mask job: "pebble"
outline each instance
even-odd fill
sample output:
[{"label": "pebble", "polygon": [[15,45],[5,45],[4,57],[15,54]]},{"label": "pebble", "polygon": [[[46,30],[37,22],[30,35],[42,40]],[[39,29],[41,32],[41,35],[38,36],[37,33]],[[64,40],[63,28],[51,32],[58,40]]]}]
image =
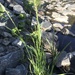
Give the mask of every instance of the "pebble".
[{"label": "pebble", "polygon": [[44,20],[46,21],[42,21],[41,26],[41,27],[43,31],[50,30],[51,30],[52,26],[53,25],[49,22],[51,21]]},{"label": "pebble", "polygon": [[20,39],[19,38],[15,40],[12,42],[12,45],[18,46],[20,48],[24,48],[24,45]]},{"label": "pebble", "polygon": [[32,26],[38,25],[37,24],[37,22],[35,17],[32,17],[31,27]]},{"label": "pebble", "polygon": [[13,12],[17,14],[24,13],[26,12],[24,11],[22,6],[20,5],[14,5],[13,10]]},{"label": "pebble", "polygon": [[66,66],[70,66],[71,62],[70,64],[70,59],[68,55],[67,56],[67,52],[63,51],[62,54],[61,52],[57,59],[56,66],[59,67]]}]

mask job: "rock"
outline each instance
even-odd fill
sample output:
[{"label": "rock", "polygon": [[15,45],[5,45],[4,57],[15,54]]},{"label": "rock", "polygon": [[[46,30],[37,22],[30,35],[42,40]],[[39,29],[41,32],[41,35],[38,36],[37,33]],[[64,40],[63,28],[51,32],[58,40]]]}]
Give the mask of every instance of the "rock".
[{"label": "rock", "polygon": [[10,44],[11,43],[10,39],[6,38],[4,40],[3,38],[2,44],[6,46]]},{"label": "rock", "polygon": [[57,59],[56,66],[59,67],[66,66],[70,66],[71,62],[70,64],[70,59],[68,55],[64,50],[61,54],[61,51],[60,54]]},{"label": "rock", "polygon": [[69,5],[67,9],[70,10],[75,10],[75,4],[71,4],[73,5]]},{"label": "rock", "polygon": [[[9,45],[10,46],[6,46],[5,48],[7,52],[6,51],[7,54],[11,52],[13,52],[19,49],[19,48],[15,46]],[[9,49],[9,50],[8,51],[8,49]]]},{"label": "rock", "polygon": [[71,37],[75,37],[75,34],[68,29],[67,28],[63,28],[61,31],[63,34],[73,36]]},{"label": "rock", "polygon": [[37,22],[35,17],[32,18],[31,26],[33,26],[37,25]]},{"label": "rock", "polygon": [[71,61],[70,70],[72,72],[75,74],[75,62],[74,64],[75,60],[75,56],[73,56],[70,61]]},{"label": "rock", "polygon": [[5,50],[4,46],[0,45],[0,56],[6,55],[5,54]]},{"label": "rock", "polygon": [[3,53],[5,49],[4,48],[1,44],[0,47],[0,54],[2,51]]},{"label": "rock", "polygon": [[0,27],[1,29],[4,25],[5,27],[6,22],[2,22],[4,23],[0,22]]},{"label": "rock", "polygon": [[55,5],[50,4],[45,7],[49,10],[53,10],[54,6]]},{"label": "rock", "polygon": [[2,36],[3,34],[3,37],[7,38],[5,37],[12,37],[12,35],[11,34],[7,32],[3,32]]},{"label": "rock", "polygon": [[[58,48],[59,51],[61,51],[63,48],[65,48],[64,50],[65,50],[66,52],[71,52],[74,51],[75,47],[74,45],[75,45],[75,37],[69,35],[64,35],[59,32],[57,35],[58,35],[59,47]],[[65,46],[67,46],[66,49]],[[68,45],[69,44],[69,45]],[[67,45],[68,45],[68,46]]]},{"label": "rock", "polygon": [[52,26],[52,24],[50,23],[51,22],[46,20],[42,22],[41,25],[42,31],[51,30]]},{"label": "rock", "polygon": [[19,62],[19,60],[20,62],[23,57],[23,53],[24,54],[23,50],[18,50],[14,52],[12,52],[4,56],[0,57],[0,75],[4,75],[4,72],[6,68],[16,67]]},{"label": "rock", "polygon": [[74,33],[75,35],[75,21],[70,28],[70,31]]},{"label": "rock", "polygon": [[[53,75],[57,75],[59,74],[53,73]],[[60,75],[61,75],[61,74],[60,73]]]},{"label": "rock", "polygon": [[17,46],[20,48],[24,48],[24,44],[22,42],[18,37],[16,40],[12,42],[12,45]]},{"label": "rock", "polygon": [[6,53],[2,52],[1,51],[0,56],[4,56],[5,54]]},{"label": "rock", "polygon": [[68,23],[68,16],[63,16],[58,13],[54,12],[53,11],[52,16],[54,21],[56,21],[64,23]]},{"label": "rock", "polygon": [[2,39],[3,41],[2,37],[0,40],[0,44],[2,44]]},{"label": "rock", "polygon": [[23,0],[16,0],[14,1],[21,5],[23,5]]},{"label": "rock", "polygon": [[18,4],[14,1],[16,0],[5,0],[5,6],[9,6],[10,3],[11,5],[11,3],[15,5]]},{"label": "rock", "polygon": [[17,14],[24,13],[26,12],[24,11],[22,6],[20,5],[14,5],[13,10],[13,12]]},{"label": "rock", "polygon": [[15,68],[7,68],[6,71],[6,75],[27,75],[27,71],[25,66],[22,64],[20,65]]},{"label": "rock", "polygon": [[4,4],[4,0],[0,0],[1,3]]},{"label": "rock", "polygon": [[53,26],[54,30],[59,31],[60,31],[64,28],[62,24],[58,23],[54,23]]},{"label": "rock", "polygon": [[8,7],[10,10],[13,10],[14,4],[10,3]]},{"label": "rock", "polygon": [[3,39],[2,44],[6,46],[10,44],[11,42],[8,38],[4,38],[6,39]]}]

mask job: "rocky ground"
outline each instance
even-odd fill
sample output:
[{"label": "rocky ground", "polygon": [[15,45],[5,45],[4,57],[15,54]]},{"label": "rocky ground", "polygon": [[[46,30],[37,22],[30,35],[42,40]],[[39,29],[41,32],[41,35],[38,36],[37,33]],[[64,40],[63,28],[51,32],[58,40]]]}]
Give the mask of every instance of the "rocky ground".
[{"label": "rocky ground", "polygon": [[[44,44],[44,48],[47,56],[47,61],[49,64],[50,60],[50,56],[51,54],[49,53],[50,49],[50,47],[46,40],[46,38],[51,42],[52,42],[53,36],[53,30],[54,32],[54,46],[57,50],[57,51],[61,52],[65,46],[69,43],[70,43],[60,55],[56,64],[57,69],[62,67],[62,70],[64,67],[64,71],[67,71],[75,74],[75,64],[74,66],[75,58],[75,50],[74,52],[75,46],[75,1],[73,0],[41,0],[41,5],[38,12],[40,24],[41,24],[42,33],[42,37]],[[14,26],[10,20],[7,16],[5,13],[0,19],[0,75],[27,75],[28,71],[28,65],[27,63],[23,63],[22,60],[24,57],[24,46],[23,44],[18,37],[16,37],[10,33],[10,32],[6,27],[6,26],[12,29],[14,28]],[[25,35],[29,35],[30,31],[31,33],[31,28],[34,29],[34,27],[37,23],[36,21],[35,14],[34,10],[30,8],[31,9],[27,9],[27,4],[26,6],[28,0],[23,4],[23,0],[0,0],[0,1],[6,8],[6,10],[8,10],[10,15],[13,19],[19,29],[23,29],[22,30],[21,34],[22,33],[25,38],[26,36],[25,40],[29,38]],[[25,15],[24,16],[22,19],[20,16],[21,13]],[[30,42],[27,42],[27,44],[30,44]]]}]

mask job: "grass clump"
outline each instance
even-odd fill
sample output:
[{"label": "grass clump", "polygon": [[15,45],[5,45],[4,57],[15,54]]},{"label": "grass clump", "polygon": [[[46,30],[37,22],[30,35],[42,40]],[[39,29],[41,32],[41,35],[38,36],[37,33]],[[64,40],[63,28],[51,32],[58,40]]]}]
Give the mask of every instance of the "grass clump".
[{"label": "grass clump", "polygon": [[32,33],[31,34],[32,40],[33,38],[34,47],[31,46],[30,49],[31,47],[31,52],[30,53],[31,57],[29,59],[32,66],[31,68],[33,68],[32,74],[35,75],[45,75],[46,73],[45,74],[46,66],[46,60],[45,55],[43,50],[41,50],[41,30],[38,18],[38,11],[37,6],[38,8],[37,2],[39,1],[35,0],[32,0],[33,2],[34,7],[36,15],[37,25],[34,32]]}]

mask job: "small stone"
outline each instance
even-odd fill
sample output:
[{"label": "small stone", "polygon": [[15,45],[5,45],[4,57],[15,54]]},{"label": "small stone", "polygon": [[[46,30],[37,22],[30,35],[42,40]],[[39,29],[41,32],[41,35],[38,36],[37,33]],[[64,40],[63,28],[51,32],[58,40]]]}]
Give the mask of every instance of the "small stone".
[{"label": "small stone", "polygon": [[37,25],[37,22],[35,17],[32,18],[31,26],[33,26]]},{"label": "small stone", "polygon": [[67,56],[67,52],[63,51],[62,54],[61,52],[57,59],[56,66],[59,67],[66,66],[70,66],[71,62],[70,64],[70,59],[68,55]]},{"label": "small stone", "polygon": [[17,47],[23,48],[24,46],[24,45],[20,39],[19,38],[17,39],[11,43],[13,44],[11,45],[19,46]]},{"label": "small stone", "polygon": [[61,29],[65,28],[59,23],[55,23],[54,22],[53,27],[56,31],[61,31]]},{"label": "small stone", "polygon": [[53,10],[54,7],[55,6],[50,4],[46,6],[47,9],[52,10]]},{"label": "small stone", "polygon": [[52,24],[50,23],[51,22],[46,20],[42,22],[41,25],[42,31],[51,30],[52,26]]},{"label": "small stone", "polygon": [[2,22],[4,23],[0,22],[0,28],[6,25],[6,22]]},{"label": "small stone", "polygon": [[22,6],[20,5],[14,5],[13,10],[13,12],[17,14],[24,13],[26,12],[24,11]]},{"label": "small stone", "polygon": [[10,3],[8,7],[10,10],[13,10],[14,4]]}]

